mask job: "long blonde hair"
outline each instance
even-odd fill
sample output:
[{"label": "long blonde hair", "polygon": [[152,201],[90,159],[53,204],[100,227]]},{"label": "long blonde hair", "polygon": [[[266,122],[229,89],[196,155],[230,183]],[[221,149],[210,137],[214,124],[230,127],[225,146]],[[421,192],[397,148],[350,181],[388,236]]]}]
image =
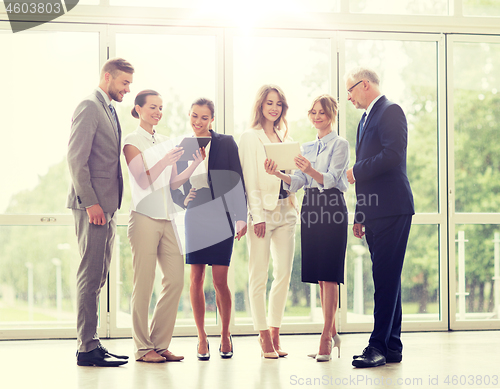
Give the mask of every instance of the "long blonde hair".
[{"label": "long blonde hair", "polygon": [[258,91],[256,97],[251,120],[253,128],[257,128],[262,127],[263,121],[264,123],[264,118],[262,110],[262,106],[266,99],[268,95],[271,91],[276,91],[282,104],[282,111],[280,116],[274,123],[274,128],[280,130],[284,130],[284,138],[286,138],[288,134],[288,125],[286,119],[286,115],[288,108],[288,106],[285,95],[279,86],[271,84],[266,84],[261,87]]}]

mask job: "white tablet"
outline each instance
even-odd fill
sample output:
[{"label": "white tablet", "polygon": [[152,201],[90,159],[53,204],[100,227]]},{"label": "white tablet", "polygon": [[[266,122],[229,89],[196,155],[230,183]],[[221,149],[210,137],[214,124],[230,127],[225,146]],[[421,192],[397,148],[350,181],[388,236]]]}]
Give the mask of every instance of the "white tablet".
[{"label": "white tablet", "polygon": [[300,154],[300,147],[299,142],[287,142],[285,143],[268,143],[264,144],[265,149],[267,158],[272,160],[277,163],[277,170],[292,170],[297,169],[294,158]]}]

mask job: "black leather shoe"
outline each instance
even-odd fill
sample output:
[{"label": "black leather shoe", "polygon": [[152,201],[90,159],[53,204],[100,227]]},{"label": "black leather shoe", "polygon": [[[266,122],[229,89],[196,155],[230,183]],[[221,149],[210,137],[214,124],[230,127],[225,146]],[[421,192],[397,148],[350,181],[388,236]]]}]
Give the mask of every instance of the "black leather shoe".
[{"label": "black leather shoe", "polygon": [[387,350],[386,363],[398,363],[402,361],[402,354],[400,351],[396,350],[389,349]]},{"label": "black leather shoe", "polygon": [[128,363],[128,361],[120,360],[112,360],[105,358],[102,352],[99,348],[97,348],[89,352],[78,352],[77,359],[77,366],[89,366],[112,367],[116,367]]},{"label": "black leather shoe", "polygon": [[104,358],[108,358],[112,357],[114,358],[127,360],[130,357],[123,355],[118,355],[111,353],[100,343],[99,342],[98,348],[103,355]]},{"label": "black leather shoe", "polygon": [[386,359],[382,353],[377,349],[368,345],[363,351],[362,355],[354,356],[355,359],[352,361],[352,365],[359,368],[364,368],[380,366],[386,364]]}]

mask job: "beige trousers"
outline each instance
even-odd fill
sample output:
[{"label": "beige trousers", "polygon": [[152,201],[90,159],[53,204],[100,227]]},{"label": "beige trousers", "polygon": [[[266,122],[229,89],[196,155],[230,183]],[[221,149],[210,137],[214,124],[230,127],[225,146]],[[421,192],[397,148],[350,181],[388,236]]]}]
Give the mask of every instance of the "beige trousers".
[{"label": "beige trousers", "polygon": [[[288,199],[279,200],[277,207],[272,211],[264,211],[266,230],[264,238],[258,238],[254,232],[254,226],[249,220],[248,229],[249,269],[249,294],[251,311],[255,330],[265,330],[271,327],[280,327],[284,313],[289,287],[294,255],[295,231],[297,212]],[[270,255],[273,259],[273,280],[269,295],[269,327],[266,318],[266,289]]]},{"label": "beige trousers", "polygon": [[[133,258],[133,290],[131,299],[132,317],[132,333],[136,349],[134,358],[139,359],[153,349],[160,355],[168,349],[174,328],[179,303],[184,283],[184,263],[179,246],[175,225],[171,221],[154,219],[131,210],[128,231],[128,236],[131,246]],[[157,261],[162,272],[162,288],[155,307],[150,327],[148,328],[149,307],[154,283],[156,265]]]}]

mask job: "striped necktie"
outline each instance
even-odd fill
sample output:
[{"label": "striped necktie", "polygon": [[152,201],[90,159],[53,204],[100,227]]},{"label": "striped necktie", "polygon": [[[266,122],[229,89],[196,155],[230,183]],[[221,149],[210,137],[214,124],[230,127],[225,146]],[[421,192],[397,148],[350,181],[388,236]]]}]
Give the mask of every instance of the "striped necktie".
[{"label": "striped necktie", "polygon": [[364,112],[361,119],[359,127],[359,135],[358,139],[361,140],[363,133],[364,129],[365,121],[367,115],[366,112]]},{"label": "striped necktie", "polygon": [[112,104],[110,104],[109,107],[113,117],[115,125],[115,131],[117,134],[118,128],[118,120],[117,118],[116,111]]}]

